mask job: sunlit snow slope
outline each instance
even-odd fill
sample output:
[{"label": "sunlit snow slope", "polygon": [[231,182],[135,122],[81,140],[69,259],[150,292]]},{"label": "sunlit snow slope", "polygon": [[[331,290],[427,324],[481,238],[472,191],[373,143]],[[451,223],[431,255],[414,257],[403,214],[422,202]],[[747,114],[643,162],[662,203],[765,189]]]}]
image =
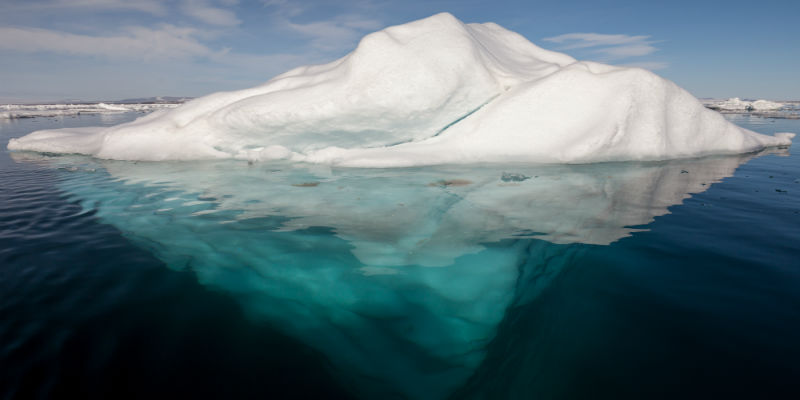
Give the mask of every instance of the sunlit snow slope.
[{"label": "sunlit snow slope", "polygon": [[748,152],[771,146],[788,145],[793,134],[762,135],[733,125],[676,85],[646,70],[577,61],[566,55],[541,49],[524,38],[493,23],[465,24],[449,14],[443,13],[366,35],[352,53],[329,64],[295,68],[256,88],[208,95],[174,109],[154,113],[129,123],[109,128],[45,130],[9,142],[8,149],[92,155],[101,158],[127,160],[181,160],[234,158],[251,160],[282,159],[348,166],[383,167],[454,163],[509,162],[575,163],[620,160],[652,160]]}]

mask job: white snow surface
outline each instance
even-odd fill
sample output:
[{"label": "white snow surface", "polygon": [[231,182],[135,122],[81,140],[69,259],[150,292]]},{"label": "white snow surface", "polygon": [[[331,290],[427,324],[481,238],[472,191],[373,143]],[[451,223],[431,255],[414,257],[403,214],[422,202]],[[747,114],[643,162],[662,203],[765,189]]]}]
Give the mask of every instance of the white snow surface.
[{"label": "white snow surface", "polygon": [[753,101],[746,101],[736,97],[721,101],[712,101],[706,104],[713,108],[724,111],[774,111],[784,108],[785,104],[762,99]]},{"label": "white snow surface", "polygon": [[497,162],[572,163],[632,160],[654,160],[749,152],[772,146],[789,145],[794,134],[762,135],[733,125],[675,84],[645,70],[577,61],[567,55],[539,48],[520,35],[493,23],[465,24],[446,12],[423,19],[392,27],[365,36],[353,52],[329,64],[299,67],[280,75],[255,88],[212,94],[189,102],[173,110],[160,111],[111,128],[44,130],[8,142],[8,149],[58,153],[77,153],[118,160],[279,159],[355,167],[390,167],[458,163]]}]

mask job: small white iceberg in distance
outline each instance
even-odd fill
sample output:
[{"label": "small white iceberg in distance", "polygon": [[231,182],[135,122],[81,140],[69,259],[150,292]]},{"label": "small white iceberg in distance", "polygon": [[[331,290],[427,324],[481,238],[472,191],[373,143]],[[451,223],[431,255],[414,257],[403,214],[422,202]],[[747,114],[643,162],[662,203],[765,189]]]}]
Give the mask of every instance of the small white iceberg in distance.
[{"label": "small white iceberg in distance", "polygon": [[0,105],[0,121],[26,118],[74,116],[84,114],[112,114],[128,112],[149,112],[162,109],[176,107],[180,104],[174,103],[127,103],[123,105],[119,104],[99,103],[80,103],[76,104],[10,104]]},{"label": "small white iceberg in distance", "polygon": [[120,160],[281,159],[346,166],[383,167],[486,162],[575,163],[634,160],[660,160],[708,155],[745,153],[772,146],[791,145],[791,132],[766,136],[736,126],[673,83],[645,70],[577,61],[567,55],[542,49],[522,37],[493,23],[467,24],[444,12],[418,21],[387,28],[364,37],[353,52],[329,64],[298,67],[252,89],[210,94],[174,109],[151,114],[132,122],[108,128],[39,131],[9,142],[8,149],[58,153],[75,153]]},{"label": "small white iceberg in distance", "polygon": [[786,106],[782,103],[762,99],[753,101],[742,100],[738,97],[734,97],[723,101],[712,101],[707,103],[706,106],[712,109],[723,111],[773,111],[780,110]]},{"label": "small white iceberg in distance", "polygon": [[97,103],[97,107],[105,110],[114,111],[131,111],[132,109],[124,106],[111,104],[101,103]]}]

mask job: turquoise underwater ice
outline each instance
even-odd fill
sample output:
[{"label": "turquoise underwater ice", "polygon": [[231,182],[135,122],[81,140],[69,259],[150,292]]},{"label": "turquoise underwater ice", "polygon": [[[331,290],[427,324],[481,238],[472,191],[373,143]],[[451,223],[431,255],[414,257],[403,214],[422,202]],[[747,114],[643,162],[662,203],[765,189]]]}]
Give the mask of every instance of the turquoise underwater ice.
[{"label": "turquoise underwater ice", "polygon": [[350,169],[301,164],[224,162],[142,163],[93,160],[81,157],[47,157],[17,152],[16,159],[41,158],[62,166],[61,188],[142,247],[151,250],[171,268],[192,270],[202,284],[235,297],[252,318],[264,321],[326,354],[339,377],[357,392],[368,397],[402,395],[414,398],[443,398],[464,383],[482,362],[507,309],[530,301],[587,245],[606,245],[631,235],[694,193],[702,192],[715,182],[729,176],[754,154],[652,163],[619,163],[547,166],[517,165],[449,166],[407,169]]}]

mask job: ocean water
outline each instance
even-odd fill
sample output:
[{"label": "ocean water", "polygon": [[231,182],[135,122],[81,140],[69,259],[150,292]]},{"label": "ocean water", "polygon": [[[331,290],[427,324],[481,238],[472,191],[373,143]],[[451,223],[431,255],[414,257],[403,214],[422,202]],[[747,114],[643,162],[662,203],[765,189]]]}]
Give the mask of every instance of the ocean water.
[{"label": "ocean water", "polygon": [[[208,162],[140,163],[97,160],[84,157],[0,152],[0,398],[147,398],[171,396],[210,398],[457,398],[783,398],[800,392],[800,160],[789,148],[753,154],[651,163],[614,163],[566,166],[504,165],[452,166],[400,169],[352,169],[285,163]],[[0,121],[0,143],[38,129],[116,124],[138,117],[138,113]],[[733,122],[763,133],[800,132],[800,120],[727,115]]]}]

